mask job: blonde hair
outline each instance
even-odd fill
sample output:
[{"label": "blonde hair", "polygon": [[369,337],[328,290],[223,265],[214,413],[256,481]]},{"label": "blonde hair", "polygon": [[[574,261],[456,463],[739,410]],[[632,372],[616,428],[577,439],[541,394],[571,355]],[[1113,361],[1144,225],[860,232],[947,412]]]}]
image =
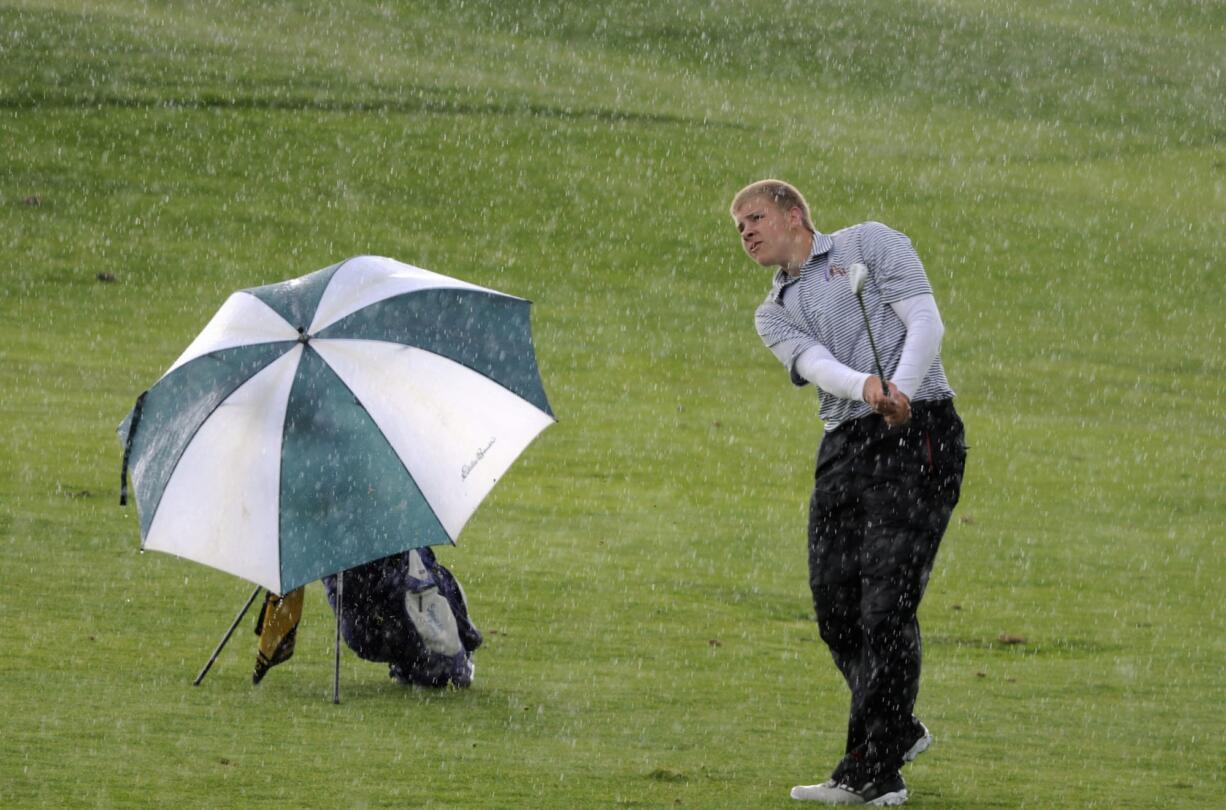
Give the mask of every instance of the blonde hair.
[{"label": "blonde hair", "polygon": [[812,222],[808,204],[799,190],[785,181],[774,179],[765,179],[753,183],[740,190],[734,197],[730,206],[730,213],[735,217],[736,211],[750,201],[761,197],[785,212],[798,207],[802,213],[802,223],[810,232],[817,232]]}]

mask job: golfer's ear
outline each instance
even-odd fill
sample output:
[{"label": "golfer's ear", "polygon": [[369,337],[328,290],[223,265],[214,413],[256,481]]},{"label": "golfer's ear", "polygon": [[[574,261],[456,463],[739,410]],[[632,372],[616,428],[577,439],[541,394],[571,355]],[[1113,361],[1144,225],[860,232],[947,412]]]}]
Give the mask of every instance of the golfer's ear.
[{"label": "golfer's ear", "polygon": [[788,218],[791,225],[803,227],[804,219],[804,215],[802,209],[796,206],[792,206],[788,211]]}]

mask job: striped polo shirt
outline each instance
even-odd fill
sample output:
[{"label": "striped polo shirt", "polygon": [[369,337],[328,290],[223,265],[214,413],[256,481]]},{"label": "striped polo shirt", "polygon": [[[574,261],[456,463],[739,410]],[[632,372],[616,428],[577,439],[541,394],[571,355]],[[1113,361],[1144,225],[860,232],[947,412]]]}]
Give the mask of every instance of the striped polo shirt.
[{"label": "striped polo shirt", "polygon": [[[889,304],[932,292],[923,266],[908,237],[878,222],[867,222],[829,234],[814,234],[812,253],[796,279],[789,276],[781,269],[776,273],[770,293],[756,311],[756,327],[764,343],[787,368],[792,382],[800,387],[808,383],[795,372],[795,360],[807,349],[820,343],[839,361],[857,371],[876,374],[876,365],[861,309],[847,279],[848,267],[861,261],[869,268],[863,296],[885,375],[892,378],[901,358],[906,334],[905,326]],[[820,415],[827,431],[873,411],[864,401],[841,399],[819,388]],[[953,396],[938,354],[912,399],[916,401],[945,399]]]}]

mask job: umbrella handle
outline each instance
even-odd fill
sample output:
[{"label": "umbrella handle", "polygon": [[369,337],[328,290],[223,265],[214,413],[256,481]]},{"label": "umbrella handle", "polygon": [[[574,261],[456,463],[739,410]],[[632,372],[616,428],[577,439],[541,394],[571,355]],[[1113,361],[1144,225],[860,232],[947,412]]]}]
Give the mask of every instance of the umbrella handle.
[{"label": "umbrella handle", "polygon": [[336,622],[335,655],[333,692],[333,704],[340,704],[340,671],[341,649],[341,618],[343,607],[343,583],[344,571],[337,573],[336,582]]}]

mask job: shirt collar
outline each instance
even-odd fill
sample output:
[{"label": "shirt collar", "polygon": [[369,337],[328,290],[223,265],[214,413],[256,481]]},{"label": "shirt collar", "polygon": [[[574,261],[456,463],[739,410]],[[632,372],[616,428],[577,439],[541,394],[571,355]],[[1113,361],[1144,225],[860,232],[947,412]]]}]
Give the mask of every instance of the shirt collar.
[{"label": "shirt collar", "polygon": [[801,268],[801,274],[795,277],[791,277],[781,268],[775,273],[773,288],[776,300],[778,300],[783,288],[800,279],[806,271],[816,266],[819,262],[832,248],[833,242],[830,236],[818,232],[814,232],[811,244],[811,252],[808,259]]}]

